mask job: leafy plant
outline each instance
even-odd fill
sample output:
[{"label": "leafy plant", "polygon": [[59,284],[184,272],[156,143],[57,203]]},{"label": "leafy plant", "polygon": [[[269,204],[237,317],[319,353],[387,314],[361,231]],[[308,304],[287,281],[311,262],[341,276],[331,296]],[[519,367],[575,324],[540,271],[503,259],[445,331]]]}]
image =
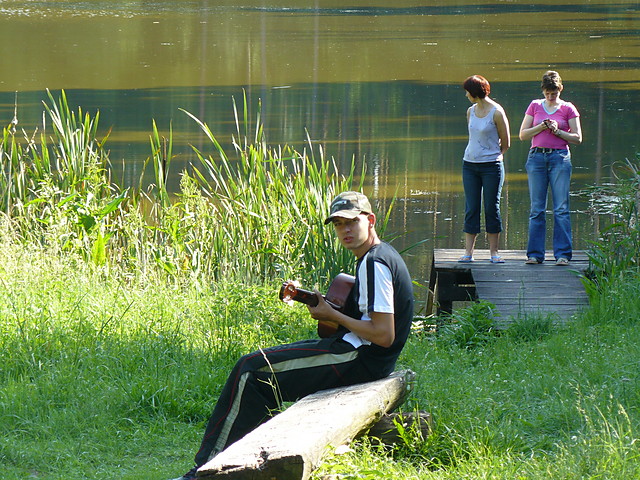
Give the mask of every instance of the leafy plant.
[{"label": "leafy plant", "polygon": [[609,215],[613,219],[612,223],[603,229],[599,239],[593,243],[587,252],[590,260],[590,269],[585,278],[584,282],[589,291],[599,291],[603,285],[630,272],[638,272],[640,265],[640,165],[640,153],[634,162],[628,159],[613,166],[618,183],[593,187],[590,192],[592,207],[595,213]]},{"label": "leafy plant", "polygon": [[539,341],[550,335],[554,330],[554,314],[534,314],[532,315],[518,315],[506,330],[506,335],[516,341],[524,341],[526,342]]},{"label": "leafy plant", "polygon": [[443,326],[439,330],[439,340],[448,345],[453,345],[461,348],[470,349],[476,347],[485,343],[496,336],[496,332],[494,322],[495,315],[494,310],[495,306],[492,303],[485,300],[472,303],[469,307],[455,311],[451,314],[445,317]]}]

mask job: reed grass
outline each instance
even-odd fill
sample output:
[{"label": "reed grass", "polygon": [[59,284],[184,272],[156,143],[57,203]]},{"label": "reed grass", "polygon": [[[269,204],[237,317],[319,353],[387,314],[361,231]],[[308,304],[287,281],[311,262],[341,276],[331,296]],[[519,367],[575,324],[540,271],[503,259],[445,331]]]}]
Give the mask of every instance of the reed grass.
[{"label": "reed grass", "polygon": [[[349,172],[339,172],[335,162],[310,143],[301,153],[287,146],[274,148],[267,145],[259,113],[254,128],[249,124],[247,99],[240,115],[234,101],[237,134],[232,139],[232,152],[227,153],[205,123],[186,111],[210,141],[213,154],[194,150],[198,165],[181,173],[180,192],[170,192],[167,187],[173,153],[172,130],[164,137],[153,121],[150,142],[151,151],[137,185],[123,187],[111,179],[108,156],[104,147],[107,137],[97,140],[99,112],[94,116],[71,110],[63,91],[58,102],[49,94],[50,103],[44,103],[42,131],[18,136],[10,126],[4,129],[0,153],[4,165],[0,177],[0,206],[13,225],[14,234],[25,241],[80,255],[88,262],[106,269],[126,266],[127,275],[167,274],[177,281],[195,277],[203,283],[230,278],[245,283],[259,283],[268,278],[297,278],[313,284],[325,283],[338,273],[336,265],[350,265],[353,259],[339,247],[333,235],[322,223],[329,202],[339,191],[362,188],[363,176],[356,182],[354,158]],[[150,185],[142,184],[146,168],[151,165],[154,179]]]},{"label": "reed grass", "polygon": [[593,213],[611,218],[609,222],[603,229],[599,238],[593,242],[588,251],[592,270],[588,280],[585,284],[589,291],[599,291],[606,283],[625,277],[628,273],[635,274],[640,270],[640,154],[638,154],[635,162],[628,159],[620,162],[614,162],[612,169],[616,182],[611,184],[593,186],[588,190],[591,200]]},{"label": "reed grass", "polygon": [[[193,147],[201,166],[194,169],[193,180],[210,201],[211,215],[218,220],[219,228],[206,234],[211,240],[205,243],[217,246],[215,251],[201,252],[190,249],[190,257],[205,258],[222,270],[246,272],[243,281],[251,281],[251,277],[263,278],[302,275],[314,282],[324,281],[338,273],[336,265],[351,265],[353,261],[348,252],[338,248],[332,234],[323,225],[327,207],[333,197],[341,191],[361,188],[363,179],[356,186],[354,177],[355,161],[344,178],[338,181],[338,169],[334,161],[326,159],[323,148],[319,147],[319,158],[315,158],[313,146],[308,138],[308,151],[298,152],[288,147],[271,148],[267,144],[259,117],[252,137],[247,123],[247,103],[245,98],[242,114],[245,130],[241,132],[237,107],[234,101],[237,132],[233,140],[235,159],[229,157],[207,125],[191,114],[186,112],[198,125],[215,148],[216,155],[207,155]],[[245,257],[237,255],[239,245],[247,250]]]}]

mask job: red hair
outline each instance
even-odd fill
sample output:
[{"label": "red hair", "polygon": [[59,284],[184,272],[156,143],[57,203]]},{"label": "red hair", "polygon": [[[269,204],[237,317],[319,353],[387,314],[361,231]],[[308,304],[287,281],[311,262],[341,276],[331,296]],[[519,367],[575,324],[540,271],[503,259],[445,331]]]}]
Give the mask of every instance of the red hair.
[{"label": "red hair", "polygon": [[474,75],[467,78],[463,83],[463,87],[472,97],[477,98],[484,98],[489,95],[490,91],[490,85],[488,81],[483,77],[479,75]]}]

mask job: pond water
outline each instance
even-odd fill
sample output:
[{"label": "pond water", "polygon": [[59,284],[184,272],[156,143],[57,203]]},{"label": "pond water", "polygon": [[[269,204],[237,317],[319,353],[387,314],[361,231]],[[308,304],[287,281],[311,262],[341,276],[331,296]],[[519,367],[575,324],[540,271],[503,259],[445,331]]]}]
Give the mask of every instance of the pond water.
[{"label": "pond water", "polygon": [[[0,39],[4,47],[0,62],[0,121],[7,125],[13,116],[17,91],[19,126],[30,132],[42,121],[42,103],[49,88],[56,97],[63,88],[71,104],[91,113],[99,109],[101,132],[113,128],[107,144],[113,165],[125,164],[123,182],[135,182],[149,150],[149,136],[153,119],[165,136],[173,127],[175,157],[171,181],[177,186],[180,171],[193,160],[190,144],[208,151],[196,125],[180,109],[188,110],[208,124],[219,139],[227,141],[235,130],[232,97],[240,104],[246,91],[254,119],[260,102],[269,144],[305,147],[306,134],[344,169],[354,157],[359,168],[366,172],[366,192],[384,209],[395,194],[398,198],[387,233],[405,234],[393,242],[401,249],[428,240],[406,253],[413,277],[426,282],[432,248],[461,248],[464,201],[461,182],[461,159],[467,139],[465,113],[469,104],[460,83],[469,75],[482,74],[492,83],[492,97],[504,106],[511,123],[512,147],[505,157],[507,174],[502,206],[504,220],[503,249],[525,249],[529,203],[524,164],[529,145],[516,137],[529,100],[540,97],[539,82],[546,69],[558,69],[566,85],[562,97],[576,104],[582,116],[584,143],[573,148],[573,212],[575,248],[585,248],[597,233],[598,223],[589,212],[587,199],[577,193],[587,186],[609,181],[612,163],[637,156],[640,125],[637,97],[640,90],[640,4],[636,1],[601,2],[584,0],[522,2],[498,1],[334,1],[74,1],[0,0]],[[481,238],[477,247],[486,248]]]}]

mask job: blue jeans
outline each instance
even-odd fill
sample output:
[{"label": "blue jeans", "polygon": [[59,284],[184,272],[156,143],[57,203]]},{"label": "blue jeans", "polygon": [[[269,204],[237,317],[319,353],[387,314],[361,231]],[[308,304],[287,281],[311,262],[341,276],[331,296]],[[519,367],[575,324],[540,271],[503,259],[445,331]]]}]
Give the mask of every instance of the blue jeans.
[{"label": "blue jeans", "polygon": [[463,232],[471,234],[480,234],[480,224],[481,202],[484,201],[485,223],[487,233],[500,233],[502,229],[502,223],[500,213],[500,196],[505,174],[503,161],[479,163],[463,161],[462,173],[465,196],[465,218]]},{"label": "blue jeans", "polygon": [[532,149],[529,153],[526,164],[530,196],[531,210],[530,208],[527,256],[535,258],[544,262],[545,254],[546,222],[547,194],[550,186],[553,205],[554,226],[553,231],[553,243],[554,255],[556,259],[563,257],[570,260],[572,256],[572,239],[569,200],[569,195],[572,167],[570,154],[569,150],[554,150],[548,153],[536,152]]}]

